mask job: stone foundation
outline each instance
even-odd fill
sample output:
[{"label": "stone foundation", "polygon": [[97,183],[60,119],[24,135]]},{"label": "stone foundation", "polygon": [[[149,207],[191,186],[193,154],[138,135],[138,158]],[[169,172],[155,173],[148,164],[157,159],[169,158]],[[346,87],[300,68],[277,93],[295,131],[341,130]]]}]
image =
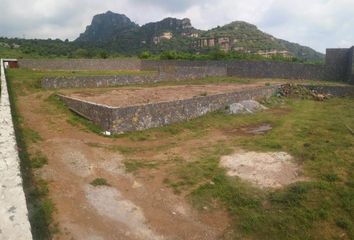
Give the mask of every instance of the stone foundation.
[{"label": "stone foundation", "polygon": [[245,100],[264,98],[272,96],[280,86],[275,84],[274,86],[267,86],[237,91],[229,93],[225,93],[207,96],[199,96],[188,99],[174,101],[153,103],[135,106],[121,107],[114,107],[98,104],[60,95],[60,97],[71,110],[92,121],[106,131],[114,133],[121,133],[146,129],[183,121],[195,118],[217,110],[223,110],[231,104]]}]

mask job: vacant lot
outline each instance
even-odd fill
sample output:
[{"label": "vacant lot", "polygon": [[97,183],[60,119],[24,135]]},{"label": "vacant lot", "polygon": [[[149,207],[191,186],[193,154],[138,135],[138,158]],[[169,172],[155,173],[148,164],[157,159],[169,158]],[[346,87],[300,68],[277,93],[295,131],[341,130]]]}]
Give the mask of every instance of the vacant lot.
[{"label": "vacant lot", "polygon": [[[354,129],[354,99],[344,98],[332,98],[323,102],[297,99],[273,98],[264,103],[269,109],[253,115],[229,116],[219,113],[213,113],[191,121],[155,129],[115,136],[108,138],[99,134],[99,129],[71,112],[54,96],[52,91],[42,91],[39,86],[39,79],[49,73],[24,70],[9,70],[8,75],[13,99],[16,105],[17,132],[28,197],[31,204],[31,218],[35,236],[39,239],[51,238],[62,239],[354,239],[354,137],[348,128]],[[238,177],[230,177],[220,163],[222,158],[246,152],[267,153],[283,152],[290,155],[292,163],[296,168],[299,181],[277,188],[260,187],[256,184]],[[228,78],[199,80],[193,83],[231,83],[254,84],[256,81]],[[264,131],[256,131],[263,126],[268,126]],[[268,80],[259,80],[263,82],[273,83]],[[48,223],[50,232],[45,231]]]}]

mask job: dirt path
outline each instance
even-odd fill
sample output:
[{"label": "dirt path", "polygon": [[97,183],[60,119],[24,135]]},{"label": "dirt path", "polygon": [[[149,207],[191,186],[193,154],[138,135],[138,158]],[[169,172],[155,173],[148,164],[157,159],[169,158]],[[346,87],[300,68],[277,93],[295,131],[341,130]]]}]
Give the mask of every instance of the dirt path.
[{"label": "dirt path", "polygon": [[[200,212],[193,209],[186,200],[184,196],[175,195],[163,182],[168,172],[163,166],[155,169],[143,170],[138,175],[127,174],[123,165],[124,156],[120,153],[101,148],[94,147],[91,143],[121,146],[135,146],[137,143],[128,139],[111,139],[102,137],[71,125],[66,121],[66,117],[44,100],[48,97],[49,93],[24,96],[19,98],[19,109],[27,125],[41,135],[42,141],[31,145],[30,152],[41,151],[48,157],[48,165],[41,169],[36,173],[49,182],[49,193],[56,206],[54,221],[59,223],[61,234],[55,235],[55,239],[172,239],[218,239],[229,225],[229,219],[225,211]],[[169,154],[188,152],[188,148],[192,148],[197,140],[189,140],[182,144],[158,153],[147,151],[143,153],[138,152],[132,157],[159,161],[165,161]],[[138,143],[140,147],[148,148],[174,141],[174,139],[157,139],[152,141],[143,141]],[[111,186],[95,187],[88,184],[97,177],[105,178]],[[206,136],[199,140],[199,143],[220,140],[226,136],[221,135],[214,138]]]}]

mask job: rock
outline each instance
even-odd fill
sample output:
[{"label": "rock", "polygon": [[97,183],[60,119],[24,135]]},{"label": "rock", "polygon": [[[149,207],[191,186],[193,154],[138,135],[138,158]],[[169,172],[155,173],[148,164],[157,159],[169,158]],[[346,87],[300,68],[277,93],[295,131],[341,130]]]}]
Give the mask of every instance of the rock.
[{"label": "rock", "polygon": [[253,100],[247,100],[245,101],[241,101],[240,104],[243,105],[246,110],[246,111],[251,113],[267,109],[267,108],[258,102]]},{"label": "rock", "polygon": [[111,136],[113,134],[111,133],[112,132],[106,131],[101,133],[106,136]]},{"label": "rock", "polygon": [[235,103],[230,105],[228,110],[228,114],[241,114],[246,112],[246,110],[244,106],[242,104],[238,103]]},{"label": "rock", "polygon": [[247,100],[231,104],[226,112],[228,114],[239,114],[252,113],[267,109],[267,108],[256,101],[252,100]]},{"label": "rock", "polygon": [[135,180],[132,187],[135,189],[143,187],[141,186],[143,185],[138,182],[136,181]]}]

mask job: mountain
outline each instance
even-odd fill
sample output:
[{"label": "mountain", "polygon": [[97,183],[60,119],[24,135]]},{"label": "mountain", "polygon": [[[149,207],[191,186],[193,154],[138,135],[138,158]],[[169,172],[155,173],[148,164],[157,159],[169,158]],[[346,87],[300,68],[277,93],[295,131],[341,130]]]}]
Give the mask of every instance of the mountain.
[{"label": "mountain", "polygon": [[[201,40],[200,47],[209,47],[210,40],[212,46],[218,43],[221,48],[226,51],[232,50],[252,53],[256,53],[267,56],[277,54],[288,56],[286,55],[294,56],[300,59],[316,61],[324,59],[324,55],[308,47],[293,43],[280,39],[278,39],[273,36],[263,32],[257,28],[257,26],[241,21],[236,21],[229,24],[206,31],[201,34]],[[206,44],[203,43],[203,41],[208,43]]]},{"label": "mountain", "polygon": [[261,31],[254,25],[241,21],[237,21],[205,31],[199,30],[194,28],[189,19],[166,18],[161,21],[149,23],[142,26],[137,25],[124,15],[115,13],[108,11],[108,12],[94,16],[92,22],[75,42],[86,42],[112,48],[117,51],[135,54],[147,50],[157,53],[162,51],[169,50],[187,51],[193,53],[204,52],[214,48],[219,48],[225,51],[234,51],[257,54],[267,56],[277,55],[292,56],[305,60],[314,61],[322,60],[324,55],[308,47],[303,46],[280,39]]},{"label": "mountain", "polygon": [[199,30],[194,29],[191,23],[190,19],[186,18],[182,19],[182,20],[174,18],[166,18],[161,21],[149,23],[142,26],[140,29],[142,39],[148,43],[159,43],[163,39],[171,40],[174,37],[182,36],[189,37],[193,36],[191,35]]},{"label": "mountain", "polygon": [[128,17],[123,14],[119,14],[108,11],[108,12],[94,16],[91,25],[87,26],[86,31],[80,35],[77,41],[85,41],[89,42],[102,41],[113,41],[118,39],[121,37],[125,37],[129,34],[139,29],[139,25],[138,25],[131,21]]}]

